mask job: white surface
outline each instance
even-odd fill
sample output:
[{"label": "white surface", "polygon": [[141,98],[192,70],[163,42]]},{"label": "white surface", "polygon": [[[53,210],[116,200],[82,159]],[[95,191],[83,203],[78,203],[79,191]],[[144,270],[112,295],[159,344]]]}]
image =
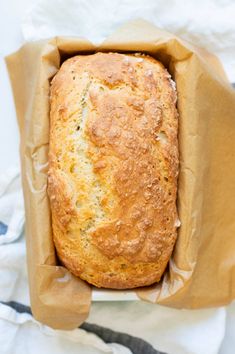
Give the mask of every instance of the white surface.
[{"label": "white surface", "polygon": [[125,291],[119,290],[121,291],[115,290],[108,290],[100,289],[93,287],[92,292],[92,300],[95,301],[140,301],[140,300],[137,296],[134,290]]},{"label": "white surface", "polygon": [[[176,7],[176,1],[168,0],[102,1],[80,0],[58,1],[53,0],[47,1],[43,0],[38,10],[39,16],[35,17],[35,11],[31,17],[32,21],[23,29],[26,37],[44,34],[47,37],[49,27],[56,34],[66,34],[71,33],[86,36],[97,41],[103,38],[124,21],[131,18],[143,17],[184,37],[205,45],[206,47],[219,53],[225,65],[230,78],[234,79],[235,39],[234,2],[230,0],[178,2],[180,7]],[[226,312],[223,308],[195,311],[175,310],[145,303],[133,301],[129,302],[93,303],[88,321],[103,325],[107,327],[139,336],[150,341],[155,348],[174,354],[201,354],[214,354],[218,352],[226,327],[226,333],[220,354],[234,354],[234,344],[235,306],[231,305],[227,311],[228,320],[225,327]],[[0,52],[1,56],[0,65],[0,128],[0,172],[4,171],[7,167],[16,165],[18,158],[18,135],[10,88],[3,60],[3,56],[17,49],[22,42],[22,37],[20,33],[20,20],[25,13],[25,9],[33,3],[29,0],[10,0],[6,2],[0,1]],[[0,352],[7,353],[31,353],[40,348],[40,352],[48,353],[55,352],[63,353],[76,351],[82,353],[100,353],[99,349],[90,349],[91,339],[87,337],[86,346],[73,337],[73,332],[67,333],[65,342],[60,338],[61,331],[53,331],[53,343],[48,341],[48,329],[25,317],[10,313],[1,305],[0,310]],[[24,239],[15,243],[0,245],[0,266],[1,274],[0,293],[1,300],[17,300],[28,304],[27,279],[25,269],[25,254]],[[114,352],[124,352],[124,348],[108,348]],[[9,208],[8,217],[12,216],[14,205]],[[81,338],[80,330],[76,330],[75,337]],[[13,351],[13,342],[22,344],[15,346]],[[4,205],[0,211],[0,217],[4,210]],[[78,342],[74,348],[74,341]],[[35,338],[39,338],[35,343]]]}]

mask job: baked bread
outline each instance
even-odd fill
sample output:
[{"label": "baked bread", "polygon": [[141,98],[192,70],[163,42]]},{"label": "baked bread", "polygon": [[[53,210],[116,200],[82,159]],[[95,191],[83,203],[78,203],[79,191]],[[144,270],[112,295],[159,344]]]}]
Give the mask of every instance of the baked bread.
[{"label": "baked bread", "polygon": [[176,203],[178,166],[178,145],[177,141],[178,119],[176,107],[176,92],[168,73],[161,63],[151,57],[138,54],[97,53],[90,55],[79,55],[65,61],[51,82],[51,95],[48,191],[51,205],[53,236],[58,256],[64,265],[75,275],[98,287],[122,289],[149,285],[160,280],[170,258],[176,238],[178,222]]}]

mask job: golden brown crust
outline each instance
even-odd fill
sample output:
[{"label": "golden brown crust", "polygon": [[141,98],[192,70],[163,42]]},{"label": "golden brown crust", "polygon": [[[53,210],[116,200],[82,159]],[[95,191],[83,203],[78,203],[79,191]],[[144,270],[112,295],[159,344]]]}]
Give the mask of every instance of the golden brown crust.
[{"label": "golden brown crust", "polygon": [[53,230],[54,239],[58,255],[67,268],[76,275],[99,287],[118,288],[131,288],[148,285],[160,280],[171,254],[176,239],[177,225],[176,195],[177,191],[178,160],[176,95],[168,72],[159,62],[148,56],[111,53],[99,53],[91,55],[77,56],[65,61],[51,83],[51,114],[48,190],[51,203]]}]

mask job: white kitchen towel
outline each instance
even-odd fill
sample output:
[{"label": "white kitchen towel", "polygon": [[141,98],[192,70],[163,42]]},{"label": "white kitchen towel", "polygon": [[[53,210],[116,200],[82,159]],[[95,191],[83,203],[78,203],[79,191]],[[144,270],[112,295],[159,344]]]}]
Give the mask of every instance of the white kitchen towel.
[{"label": "white kitchen towel", "polygon": [[62,354],[68,353],[73,354],[77,353],[92,354],[132,354],[129,349],[119,344],[113,343],[106,344],[97,336],[82,329],[77,329],[70,331],[54,330],[37,322],[30,314],[24,313],[19,313],[10,307],[2,304],[0,304],[0,354],[49,354],[53,353]]},{"label": "white kitchen towel", "polygon": [[0,176],[0,235],[4,233],[4,237],[0,237],[0,245],[4,243],[9,243],[17,239],[19,236],[21,234],[24,222],[24,214],[23,199],[22,192],[20,187],[19,168],[15,166],[6,171],[6,173]]},{"label": "white kitchen towel", "polygon": [[84,37],[96,43],[102,41],[110,34],[121,25],[126,22],[138,18],[142,18],[151,22],[157,26],[175,34],[200,46],[204,47],[219,56],[231,81],[235,83],[235,1],[231,0],[193,0],[191,1],[179,0],[72,0],[39,0],[27,13],[23,21],[22,28],[25,40],[34,40],[51,37],[59,35],[76,36]]}]

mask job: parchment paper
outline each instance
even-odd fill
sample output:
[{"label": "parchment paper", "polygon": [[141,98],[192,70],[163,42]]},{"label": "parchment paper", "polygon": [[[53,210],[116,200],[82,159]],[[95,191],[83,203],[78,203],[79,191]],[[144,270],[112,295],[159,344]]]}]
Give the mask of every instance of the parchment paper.
[{"label": "parchment paper", "polygon": [[49,90],[50,80],[58,70],[62,61],[73,55],[98,51],[107,51],[146,52],[163,62],[170,72],[177,85],[178,98],[180,167],[178,194],[178,207],[181,224],[176,245],[167,269],[161,283],[136,291],[141,299],[178,308],[194,308],[213,307],[227,304],[235,298],[235,152],[235,92],[228,83],[221,64],[213,55],[153,26],[147,22],[139,20],[128,23],[97,47],[84,39],[59,37],[26,44],[17,52],[6,58],[12,85],[20,130],[22,174],[25,203],[28,265],[32,311],[36,319],[54,328],[71,329],[82,323],[88,314],[91,300],[91,288],[87,283],[71,275],[64,267],[58,266],[52,239],[50,208],[47,192],[47,169],[49,126]]}]

